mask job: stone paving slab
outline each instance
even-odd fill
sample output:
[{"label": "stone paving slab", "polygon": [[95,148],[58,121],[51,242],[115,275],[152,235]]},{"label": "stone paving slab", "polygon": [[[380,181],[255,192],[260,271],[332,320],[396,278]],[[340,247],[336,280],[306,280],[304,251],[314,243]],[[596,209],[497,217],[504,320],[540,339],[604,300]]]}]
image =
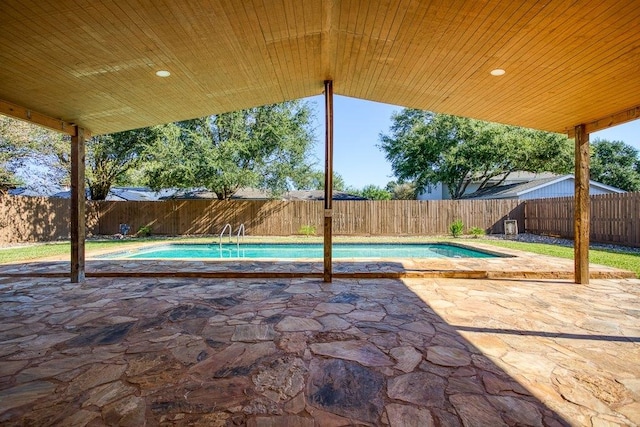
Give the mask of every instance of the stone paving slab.
[{"label": "stone paving slab", "polygon": [[588,286],[555,280],[373,279],[323,281],[312,279],[92,278],[79,285],[62,278],[7,278],[0,279],[0,425],[38,425],[100,426],[104,425],[301,426],[387,425],[392,426],[584,426],[639,425],[640,414],[640,279],[595,280]]}]

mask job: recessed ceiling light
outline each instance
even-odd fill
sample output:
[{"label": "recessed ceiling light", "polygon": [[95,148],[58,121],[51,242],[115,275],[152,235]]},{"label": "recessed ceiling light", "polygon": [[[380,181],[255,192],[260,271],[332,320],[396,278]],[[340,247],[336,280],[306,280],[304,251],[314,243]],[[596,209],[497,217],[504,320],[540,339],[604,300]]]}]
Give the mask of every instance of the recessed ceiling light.
[{"label": "recessed ceiling light", "polygon": [[505,74],[507,72],[503,69],[498,68],[491,71],[490,74],[494,76],[501,76]]},{"label": "recessed ceiling light", "polygon": [[166,77],[170,76],[171,73],[169,71],[165,70],[159,70],[154,74],[159,77]]}]

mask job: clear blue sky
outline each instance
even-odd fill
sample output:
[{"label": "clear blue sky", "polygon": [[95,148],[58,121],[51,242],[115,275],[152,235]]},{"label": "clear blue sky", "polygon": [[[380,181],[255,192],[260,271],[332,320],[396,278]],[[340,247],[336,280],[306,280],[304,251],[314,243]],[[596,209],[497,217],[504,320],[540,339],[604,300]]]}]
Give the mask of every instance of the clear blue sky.
[{"label": "clear blue sky", "polygon": [[[374,184],[384,188],[389,181],[394,180],[390,164],[385,158],[384,153],[378,148],[380,132],[388,133],[391,123],[391,116],[394,111],[400,111],[402,107],[339,96],[334,96],[334,171],[340,174],[344,179],[346,185],[361,188],[369,184]],[[318,168],[324,170],[324,142],[325,138],[324,113],[324,96],[318,96],[307,99],[312,103],[317,114],[317,135],[316,156],[318,160]]]},{"label": "clear blue sky", "polygon": [[[400,111],[402,107],[339,96],[334,96],[334,170],[344,178],[346,185],[361,188],[368,184],[372,184],[383,187],[394,178],[389,162],[385,158],[384,154],[378,147],[380,133],[388,133],[391,123],[391,116],[394,111]],[[590,142],[596,139],[619,140],[640,150],[640,119],[628,123],[590,134]],[[324,170],[324,96],[307,98],[317,113],[317,135],[316,156],[318,160],[317,168]]]}]

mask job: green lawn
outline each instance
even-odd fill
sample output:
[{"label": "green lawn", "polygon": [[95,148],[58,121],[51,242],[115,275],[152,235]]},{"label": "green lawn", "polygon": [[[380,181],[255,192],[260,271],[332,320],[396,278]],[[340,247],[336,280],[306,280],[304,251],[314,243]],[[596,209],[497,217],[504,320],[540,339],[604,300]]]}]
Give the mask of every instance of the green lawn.
[{"label": "green lawn", "polygon": [[[54,256],[64,256],[70,254],[70,242],[61,242],[59,243],[35,244],[34,245],[14,247],[0,250],[0,263],[7,263],[34,260]],[[495,246],[569,259],[573,259],[573,248],[548,244],[486,239],[474,239],[474,241]],[[590,262],[632,271],[640,278],[640,254],[620,252],[596,249],[590,249]],[[159,243],[170,241],[191,242],[206,242],[217,241],[218,237],[207,237],[203,238],[184,238],[162,239],[155,238],[143,239],[97,241],[87,241],[86,246],[87,255],[93,251],[113,250],[115,251],[127,246],[150,242]],[[323,241],[316,237],[307,238],[303,237],[270,238],[250,236],[247,240],[260,241],[273,241],[318,242]],[[389,239],[373,238],[370,241],[380,241]],[[337,238],[334,240],[352,240],[343,238]],[[357,240],[370,240],[358,238]]]},{"label": "green lawn", "polygon": [[[70,255],[70,242],[54,242],[56,243],[32,244],[34,245],[11,247],[0,250],[0,263],[7,263],[34,260],[48,257]],[[110,249],[117,250],[122,247],[141,243],[142,239],[137,240],[128,240],[122,241],[118,240],[102,241],[87,241],[86,248],[87,252],[98,250],[106,250]]]},{"label": "green lawn", "polygon": [[[589,261],[592,263],[614,267],[635,272],[637,277],[640,278],[640,254],[635,253],[619,252],[597,249],[590,249],[589,254]],[[530,252],[545,255],[569,259],[573,259],[573,248],[557,245],[500,240],[486,239],[479,239],[478,242],[500,247]]]}]

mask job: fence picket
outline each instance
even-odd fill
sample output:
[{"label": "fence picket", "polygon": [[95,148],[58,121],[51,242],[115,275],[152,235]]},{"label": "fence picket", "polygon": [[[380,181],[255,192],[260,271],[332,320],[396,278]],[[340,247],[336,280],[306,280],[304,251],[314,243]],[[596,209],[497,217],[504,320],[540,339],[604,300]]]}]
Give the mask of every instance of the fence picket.
[{"label": "fence picket", "polygon": [[[594,242],[620,244],[630,246],[640,246],[640,192],[613,194],[591,196],[591,204],[590,239]],[[566,238],[573,238],[573,212],[574,208],[573,197],[566,197],[562,198],[526,200],[526,231],[535,234],[556,236]]]},{"label": "fence picket", "polygon": [[[519,231],[569,238],[573,238],[573,197],[529,200],[525,202],[513,200],[375,201],[335,201],[333,205],[334,235],[448,235],[450,223],[460,218],[467,228],[480,227],[491,233],[503,233],[503,220],[517,219]],[[118,233],[121,222],[129,224],[133,234],[142,226],[150,226],[153,234],[170,235],[210,235],[219,233],[226,223],[231,223],[235,232],[241,223],[245,224],[247,235],[299,235],[303,226],[314,226],[317,234],[322,235],[324,214],[322,201],[288,201],[266,200],[247,201],[191,200],[171,200],[158,202],[95,201],[87,203],[87,234],[109,235]],[[36,198],[2,195],[0,199],[0,241],[5,243],[55,240],[69,238],[69,199]],[[591,197],[591,241],[640,246],[640,192],[595,196]]]}]

